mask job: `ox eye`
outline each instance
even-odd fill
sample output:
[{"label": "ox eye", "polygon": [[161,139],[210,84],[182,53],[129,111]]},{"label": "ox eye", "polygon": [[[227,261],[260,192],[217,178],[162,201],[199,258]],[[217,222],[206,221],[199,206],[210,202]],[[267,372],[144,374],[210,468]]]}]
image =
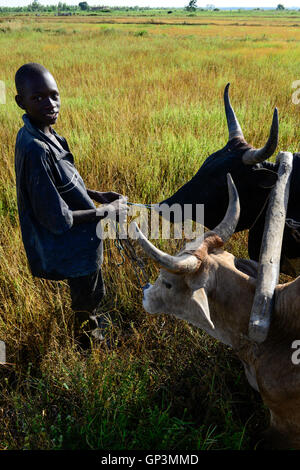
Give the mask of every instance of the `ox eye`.
[{"label": "ox eye", "polygon": [[163,283],[167,289],[171,289],[172,287],[173,286],[169,283],[165,281],[163,281]]}]

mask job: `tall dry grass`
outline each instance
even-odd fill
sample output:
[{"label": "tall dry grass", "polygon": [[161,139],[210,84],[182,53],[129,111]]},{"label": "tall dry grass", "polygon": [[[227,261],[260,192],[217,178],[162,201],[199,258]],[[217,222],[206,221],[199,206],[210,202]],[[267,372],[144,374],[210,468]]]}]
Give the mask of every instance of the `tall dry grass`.
[{"label": "tall dry grass", "polygon": [[[267,27],[240,26],[228,24],[186,27],[182,25],[107,25],[82,22],[43,20],[29,18],[0,27],[0,79],[6,82],[8,104],[0,106],[0,339],[6,341],[10,366],[1,367],[1,415],[0,448],[154,448],[161,449],[252,448],[257,444],[256,431],[265,425],[266,415],[257,396],[248,387],[241,368],[230,351],[188,325],[166,317],[149,317],[143,312],[139,287],[132,268],[128,263],[118,267],[121,257],[111,241],[105,244],[104,274],[108,291],[102,310],[114,318],[113,335],[118,347],[112,351],[102,348],[87,355],[77,350],[74,344],[69,294],[66,282],[53,282],[32,278],[27,265],[19,228],[15,193],[14,148],[16,133],[22,124],[20,111],[14,101],[14,72],[24,63],[31,61],[40,62],[52,72],[58,83],[62,100],[61,114],[55,129],[68,140],[78,168],[88,187],[104,191],[114,190],[127,195],[131,202],[150,203],[159,201],[171,194],[193,175],[207,156],[226,143],[227,134],[221,95],[227,82],[231,82],[231,99],[248,141],[259,148],[267,138],[274,106],[278,106],[280,117],[280,150],[298,151],[297,121],[299,108],[292,103],[292,82],[299,79],[299,31],[286,23],[283,29],[276,28],[269,18]],[[246,256],[247,233],[234,236],[229,248],[236,254]],[[167,250],[176,251],[176,242],[157,242]],[[153,280],[157,274],[157,268],[148,262],[147,269]]]}]

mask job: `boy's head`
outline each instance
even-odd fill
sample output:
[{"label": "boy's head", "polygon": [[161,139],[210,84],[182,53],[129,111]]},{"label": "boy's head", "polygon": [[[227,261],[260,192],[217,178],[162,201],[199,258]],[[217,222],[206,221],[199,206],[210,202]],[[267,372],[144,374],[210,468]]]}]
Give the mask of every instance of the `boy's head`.
[{"label": "boy's head", "polygon": [[28,63],[19,68],[15,76],[15,83],[17,91],[17,94],[15,98],[16,102],[20,108],[24,109],[31,119],[38,127],[43,128],[56,123],[60,107],[60,97],[56,82],[50,72],[42,65],[35,63]]}]

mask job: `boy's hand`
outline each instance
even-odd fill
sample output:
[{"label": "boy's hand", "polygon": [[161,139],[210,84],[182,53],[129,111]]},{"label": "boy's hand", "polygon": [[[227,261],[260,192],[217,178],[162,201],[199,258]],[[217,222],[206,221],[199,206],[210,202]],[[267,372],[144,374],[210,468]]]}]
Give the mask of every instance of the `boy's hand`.
[{"label": "boy's hand", "polygon": [[108,192],[102,192],[91,190],[87,190],[89,196],[98,203],[107,204],[114,202],[114,201],[124,197],[124,196],[118,193],[112,191]]},{"label": "boy's hand", "polygon": [[[102,193],[103,203],[111,203],[119,199],[123,199],[126,197],[124,196],[118,193],[111,191],[110,192],[106,192]],[[126,202],[127,202],[127,198],[126,198]]]},{"label": "boy's hand", "polygon": [[124,217],[127,213],[128,209],[129,209],[127,205],[127,198],[123,196],[119,195],[121,197],[115,200],[109,204],[103,204],[103,206],[96,209],[96,216],[103,218],[106,218],[119,219],[120,216]]}]

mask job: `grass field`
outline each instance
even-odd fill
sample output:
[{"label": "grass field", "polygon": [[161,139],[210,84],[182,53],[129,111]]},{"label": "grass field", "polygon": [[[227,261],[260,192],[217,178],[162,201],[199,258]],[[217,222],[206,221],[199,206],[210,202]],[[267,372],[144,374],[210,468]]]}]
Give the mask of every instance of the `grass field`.
[{"label": "grass field", "polygon": [[[257,393],[248,385],[241,365],[232,351],[187,324],[165,316],[150,317],[143,311],[140,290],[131,264],[117,266],[121,259],[113,243],[105,242],[104,273],[108,294],[102,310],[115,318],[111,331],[116,346],[111,350],[94,348],[89,354],[79,351],[74,343],[69,293],[65,282],[53,282],[32,278],[27,265],[19,228],[15,189],[14,148],[16,133],[22,125],[21,113],[14,101],[14,73],[24,62],[41,62],[52,72],[58,83],[62,100],[61,113],[55,129],[67,138],[87,187],[104,191],[111,189],[127,195],[131,202],[151,203],[159,201],[171,194],[193,175],[207,156],[225,144],[227,135],[222,96],[225,84],[231,82],[231,99],[248,141],[259,148],[267,138],[274,107],[278,106],[280,119],[280,150],[298,151],[298,125],[299,107],[292,103],[292,83],[300,78],[300,16],[287,14],[235,15],[235,19],[206,13],[195,17],[128,17],[2,17],[0,21],[0,79],[6,83],[6,104],[0,106],[0,339],[6,341],[9,365],[0,367],[0,449],[117,449],[170,450],[251,449],[259,448],[260,432],[267,425],[268,415]],[[228,247],[235,255],[247,256],[247,232],[234,236]],[[160,242],[159,246],[174,253],[178,242]],[[148,261],[147,270],[153,281],[159,270]]]}]

